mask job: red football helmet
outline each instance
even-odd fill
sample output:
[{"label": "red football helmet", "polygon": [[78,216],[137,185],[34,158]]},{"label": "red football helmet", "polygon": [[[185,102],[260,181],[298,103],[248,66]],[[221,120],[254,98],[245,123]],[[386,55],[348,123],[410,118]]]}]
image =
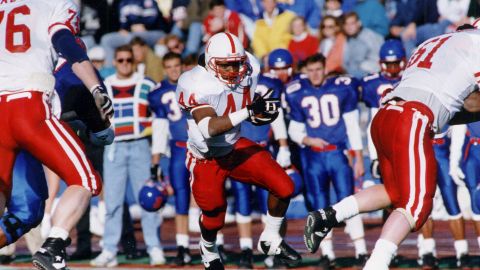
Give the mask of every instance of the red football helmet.
[{"label": "red football helmet", "polygon": [[225,83],[228,87],[233,88],[240,84],[240,83],[249,73],[251,69],[248,63],[248,59],[242,44],[238,38],[232,34],[223,32],[214,35],[209,39],[205,48],[205,61],[207,70],[212,73],[223,83]]}]

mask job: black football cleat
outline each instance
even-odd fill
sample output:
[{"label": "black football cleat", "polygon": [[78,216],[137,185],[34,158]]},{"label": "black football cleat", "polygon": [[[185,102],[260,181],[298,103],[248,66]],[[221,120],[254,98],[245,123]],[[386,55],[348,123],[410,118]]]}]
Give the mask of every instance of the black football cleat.
[{"label": "black football cleat", "polygon": [[0,255],[0,265],[7,265],[14,261],[15,259],[15,255]]},{"label": "black football cleat", "polygon": [[424,254],[421,259],[421,266],[423,270],[439,269],[438,268],[438,262],[436,257],[431,253],[426,253],[428,254]]},{"label": "black football cleat", "polygon": [[179,266],[183,266],[187,264],[190,264],[192,259],[191,258],[190,252],[189,249],[182,246],[179,246],[177,249],[177,254],[174,260],[174,263]]},{"label": "black football cleat", "polygon": [[461,269],[463,269],[467,268],[471,266],[470,263],[470,259],[469,255],[465,254],[462,254],[460,258],[457,259],[457,267]]},{"label": "black football cleat", "polygon": [[369,258],[368,254],[359,254],[357,258],[356,259],[356,265],[363,268],[368,260]]},{"label": "black football cleat", "polygon": [[304,230],[304,241],[308,251],[314,254],[318,249],[321,242],[327,235],[338,223],[335,216],[336,212],[332,207],[326,207],[328,208],[317,210],[319,211],[313,211],[308,214],[307,219]]},{"label": "black football cleat", "polygon": [[32,262],[35,267],[40,270],[66,270],[66,253],[65,249],[71,242],[70,238],[67,238],[67,241],[60,238],[47,238],[42,246],[32,257]]},{"label": "black football cleat", "polygon": [[253,269],[253,253],[252,249],[248,248],[241,251],[240,259],[238,267],[241,269]]},{"label": "black football cleat", "polygon": [[[292,248],[283,240],[282,240],[278,246],[275,251],[275,258],[286,264],[290,267],[294,267],[300,263],[302,259],[299,253]],[[261,250],[264,254],[268,254],[270,247],[271,242],[267,241],[260,241],[259,244]]]},{"label": "black football cleat", "polygon": [[324,255],[325,256],[320,257],[319,264],[318,263],[318,268],[323,270],[330,269],[335,269],[336,263],[335,265],[335,260],[331,260],[328,256]]},{"label": "black football cleat", "polygon": [[214,247],[213,250],[209,251],[203,245],[201,241],[199,245],[200,247],[200,252],[203,264],[204,264],[205,269],[212,270],[224,270],[223,260],[221,258],[218,249],[218,247]]},{"label": "black football cleat", "polygon": [[224,270],[224,266],[220,259],[215,259],[209,262],[204,262],[205,270]]}]

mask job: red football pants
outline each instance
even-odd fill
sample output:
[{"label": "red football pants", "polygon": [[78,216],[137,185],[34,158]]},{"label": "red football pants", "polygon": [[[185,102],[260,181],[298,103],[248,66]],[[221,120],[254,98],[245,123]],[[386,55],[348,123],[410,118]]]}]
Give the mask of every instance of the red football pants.
[{"label": "red football pants", "polygon": [[101,178],[91,165],[84,152],[84,146],[72,130],[65,124],[52,115],[44,93],[36,91],[26,91],[17,93],[0,96],[0,190],[9,198],[12,185],[11,180],[13,167],[18,150],[23,149],[29,152],[63,179],[69,185],[77,185],[82,186],[88,190],[94,195],[98,195],[102,187]]},{"label": "red football pants", "polygon": [[241,182],[258,186],[267,190],[275,196],[282,199],[289,198],[294,191],[294,185],[291,179],[272,157],[270,153],[257,144],[245,138],[240,138],[235,144],[232,152],[223,157],[211,159],[199,159],[188,153],[186,164],[190,172],[190,182],[192,189],[192,193],[197,203],[202,211],[201,221],[203,226],[209,230],[218,230],[222,228],[224,224],[226,207],[227,206],[224,185],[227,177],[231,177]]},{"label": "red football pants", "polygon": [[394,105],[390,104],[379,110],[372,122],[371,133],[373,142],[377,150],[381,174],[386,189],[394,207],[405,215],[409,221],[413,230],[419,230],[427,219],[431,212],[433,199],[436,188],[437,167],[432,142],[433,134],[432,129],[433,115],[430,109],[422,103],[416,102],[406,102],[402,105]]}]

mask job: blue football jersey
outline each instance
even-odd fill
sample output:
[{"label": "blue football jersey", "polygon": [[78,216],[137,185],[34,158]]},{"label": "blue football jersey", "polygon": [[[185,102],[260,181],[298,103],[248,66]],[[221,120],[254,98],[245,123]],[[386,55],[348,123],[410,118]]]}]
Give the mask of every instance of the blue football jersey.
[{"label": "blue football jersey", "polygon": [[[55,88],[60,98],[62,102],[65,96],[69,90],[75,87],[85,87],[83,83],[73,72],[71,64],[65,61],[63,64],[57,67],[54,73],[55,81]],[[102,83],[103,89],[107,88],[103,85],[103,80],[96,68],[95,71],[100,82]]]},{"label": "blue football jersey", "polygon": [[345,147],[348,140],[346,132],[346,127],[342,115],[357,109],[358,97],[358,90],[359,82],[354,78],[343,76],[338,76],[327,78],[321,87],[314,87],[307,78],[291,82],[287,87],[286,92],[286,98],[290,108],[290,118],[295,121],[305,123],[307,136],[312,137],[321,138],[329,143],[339,146]]},{"label": "blue football jersey", "polygon": [[397,84],[400,80],[400,78],[393,79],[384,76],[380,73],[376,73],[371,75],[365,76],[361,81],[361,99],[367,107],[372,108],[380,108],[380,99],[382,94],[386,89],[393,88],[395,84]]},{"label": "blue football jersey", "polygon": [[175,84],[171,84],[168,80],[164,80],[158,84],[156,88],[148,94],[148,99],[150,108],[155,114],[155,118],[161,118],[169,120],[169,125],[171,140],[178,141],[187,141],[188,137],[187,130],[187,122],[186,117],[180,108],[176,100],[176,95],[175,93],[177,85]]},{"label": "blue football jersey", "polygon": [[[256,126],[247,121],[243,121],[241,124],[241,136],[249,139],[255,142],[268,142],[269,138],[271,127],[270,125]],[[258,78],[257,87],[255,91],[258,95],[263,95],[270,89],[274,90],[269,97],[272,98],[279,98],[283,90],[283,83],[278,79],[273,78],[262,74]]]},{"label": "blue football jersey", "polygon": [[475,137],[478,138],[480,137],[480,122],[474,122],[467,124],[467,127],[471,137]]}]

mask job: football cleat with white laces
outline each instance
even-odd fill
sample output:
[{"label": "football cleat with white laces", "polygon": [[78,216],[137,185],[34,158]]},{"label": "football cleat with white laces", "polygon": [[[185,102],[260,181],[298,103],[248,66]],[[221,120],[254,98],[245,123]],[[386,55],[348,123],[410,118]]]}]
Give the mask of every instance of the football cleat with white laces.
[{"label": "football cleat with white laces", "polygon": [[71,242],[70,238],[67,238],[67,241],[60,238],[47,238],[42,246],[32,257],[32,262],[35,267],[40,270],[66,270],[66,253],[65,249]]},{"label": "football cleat with white laces", "polygon": [[319,211],[313,211],[308,214],[307,219],[304,230],[304,241],[308,251],[314,254],[318,249],[321,242],[327,235],[338,223],[335,216],[337,212],[331,207],[326,207],[328,208],[317,210]]}]

